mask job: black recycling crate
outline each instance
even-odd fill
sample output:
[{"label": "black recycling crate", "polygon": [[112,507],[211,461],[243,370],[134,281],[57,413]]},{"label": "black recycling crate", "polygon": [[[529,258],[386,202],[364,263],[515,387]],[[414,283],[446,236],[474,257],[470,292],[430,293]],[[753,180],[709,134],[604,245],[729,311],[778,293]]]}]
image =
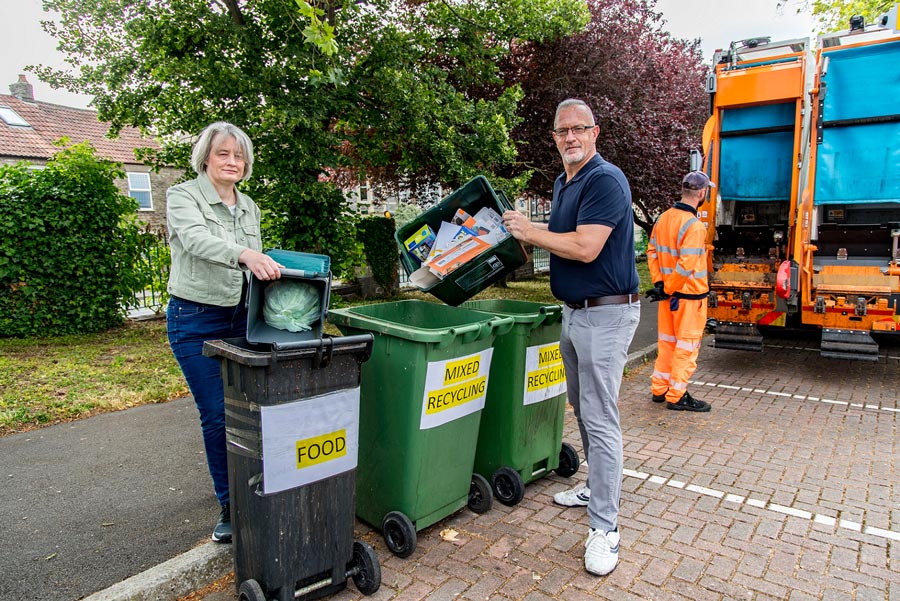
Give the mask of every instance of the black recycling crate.
[{"label": "black recycling crate", "polygon": [[[473,259],[422,290],[433,295],[448,305],[457,306],[526,263],[527,255],[520,242],[510,236],[487,249]],[[400,248],[400,262],[408,275],[419,269],[419,262],[405,247],[404,242],[426,225],[436,233],[442,222],[451,222],[457,210],[461,209],[470,215],[474,215],[482,208],[490,208],[500,214],[514,208],[501,190],[495,191],[485,177],[477,176],[445,198],[438,204],[397,230],[395,238]]]},{"label": "black recycling crate", "polygon": [[220,360],[224,384],[235,581],[241,599],[249,601],[314,599],[342,590],[351,577],[362,594],[372,594],[380,587],[380,566],[372,548],[364,542],[353,540],[355,517],[355,480],[359,430],[359,398],[361,366],[371,355],[373,336],[367,335],[328,337],[280,345],[277,350],[248,343],[244,338],[208,341],[204,346],[204,355]]}]

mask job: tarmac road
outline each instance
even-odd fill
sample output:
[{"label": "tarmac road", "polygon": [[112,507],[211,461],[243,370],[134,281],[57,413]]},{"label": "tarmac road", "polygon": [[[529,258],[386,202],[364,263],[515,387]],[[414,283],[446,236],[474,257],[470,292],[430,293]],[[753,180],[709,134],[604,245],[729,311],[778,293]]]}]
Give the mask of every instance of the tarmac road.
[{"label": "tarmac road", "polygon": [[219,511],[206,467],[196,408],[189,396],[165,404],[142,406],[0,439],[0,477],[3,481],[0,497],[0,599],[21,600],[78,599],[141,572],[207,541]]}]

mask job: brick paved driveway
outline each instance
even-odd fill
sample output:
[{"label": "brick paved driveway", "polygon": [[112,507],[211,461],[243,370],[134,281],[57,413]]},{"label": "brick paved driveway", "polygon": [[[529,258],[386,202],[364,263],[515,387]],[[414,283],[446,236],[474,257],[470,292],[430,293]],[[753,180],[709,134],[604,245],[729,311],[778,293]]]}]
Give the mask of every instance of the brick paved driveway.
[{"label": "brick paved driveway", "polygon": [[[480,516],[465,510],[418,534],[418,550],[406,560],[391,556],[379,534],[360,524],[358,533],[374,545],[382,563],[383,586],[371,599],[689,599],[693,600],[832,599],[900,601],[900,480],[897,475],[900,378],[900,351],[894,346],[877,364],[821,359],[811,343],[767,341],[767,351],[761,354],[715,349],[705,341],[691,393],[714,404],[711,414],[677,414],[649,401],[649,364],[637,368],[625,380],[620,401],[625,438],[625,473],[621,511],[622,547],[618,569],[605,579],[589,576],[582,568],[582,544],[588,527],[585,510],[556,507],[551,495],[586,477],[584,467],[569,481],[554,475],[527,486],[525,499],[513,509],[496,503],[491,511]],[[569,411],[564,438],[581,450],[574,419]],[[362,599],[352,584],[337,599]],[[457,541],[442,540],[440,532],[450,527],[457,532]]]}]

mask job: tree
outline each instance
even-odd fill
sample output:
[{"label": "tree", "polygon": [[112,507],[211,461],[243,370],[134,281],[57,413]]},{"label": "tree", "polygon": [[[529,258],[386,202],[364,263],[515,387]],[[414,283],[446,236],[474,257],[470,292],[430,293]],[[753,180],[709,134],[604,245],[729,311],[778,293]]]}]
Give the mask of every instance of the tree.
[{"label": "tree", "polygon": [[649,233],[656,216],[676,200],[682,175],[687,171],[689,150],[698,147],[703,125],[708,116],[707,98],[703,84],[707,70],[697,43],[674,39],[662,29],[662,16],[654,10],[656,0],[588,0],[592,19],[584,31],[566,38],[522,45],[513,52],[507,66],[509,80],[520,82],[524,95],[518,113],[523,122],[512,131],[519,144],[520,160],[534,172],[526,189],[537,198],[550,199],[553,182],[563,168],[551,134],[556,104],[569,97],[581,98],[591,106],[600,129],[598,149],[602,156],[622,168],[631,183],[636,223]]},{"label": "tree", "polygon": [[819,31],[823,33],[848,29],[850,18],[859,15],[864,16],[867,23],[873,23],[892,8],[896,3],[892,0],[782,0],[778,0],[778,6],[781,10],[789,4],[795,4],[797,13],[809,11],[817,18]]},{"label": "tree", "polygon": [[[36,68],[43,80],[94,95],[100,119],[111,121],[115,129],[130,125],[152,130],[163,138],[165,149],[144,159],[186,167],[190,141],[184,138],[215,120],[229,120],[246,130],[256,146],[254,177],[243,187],[263,208],[267,238],[285,248],[332,255],[334,270],[345,273],[360,256],[351,216],[346,210],[336,174],[373,174],[398,181],[425,179],[455,187],[476,173],[493,174],[514,161],[515,147],[508,134],[517,121],[515,106],[522,92],[500,80],[495,61],[508,54],[515,40],[545,41],[574,31],[588,20],[582,0],[480,0],[476,2],[401,0],[291,2],[272,0],[45,0],[45,7],[61,14],[60,24],[44,23],[77,71],[73,73]],[[496,85],[493,97],[476,94],[486,82]]]}]

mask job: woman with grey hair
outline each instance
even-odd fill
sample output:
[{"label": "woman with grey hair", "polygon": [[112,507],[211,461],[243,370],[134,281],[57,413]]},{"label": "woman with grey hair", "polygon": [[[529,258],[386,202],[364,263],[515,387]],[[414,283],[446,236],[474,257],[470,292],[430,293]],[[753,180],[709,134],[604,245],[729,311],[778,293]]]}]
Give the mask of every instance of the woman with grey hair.
[{"label": "woman with grey hair", "polygon": [[261,280],[279,279],[281,265],[261,252],[260,210],[252,200],[238,190],[237,184],[251,176],[253,161],[253,145],[246,133],[230,123],[216,122],[204,128],[193,148],[191,163],[197,178],[171,187],[167,192],[167,220],[171,257],[168,287],[167,328],[170,345],[184,375],[199,412],[208,466],[221,511],[212,535],[214,542],[230,543],[232,538],[230,512],[225,430],[224,393],[219,361],[202,355],[203,344],[207,340],[246,336],[247,313],[244,301],[250,272]]}]

